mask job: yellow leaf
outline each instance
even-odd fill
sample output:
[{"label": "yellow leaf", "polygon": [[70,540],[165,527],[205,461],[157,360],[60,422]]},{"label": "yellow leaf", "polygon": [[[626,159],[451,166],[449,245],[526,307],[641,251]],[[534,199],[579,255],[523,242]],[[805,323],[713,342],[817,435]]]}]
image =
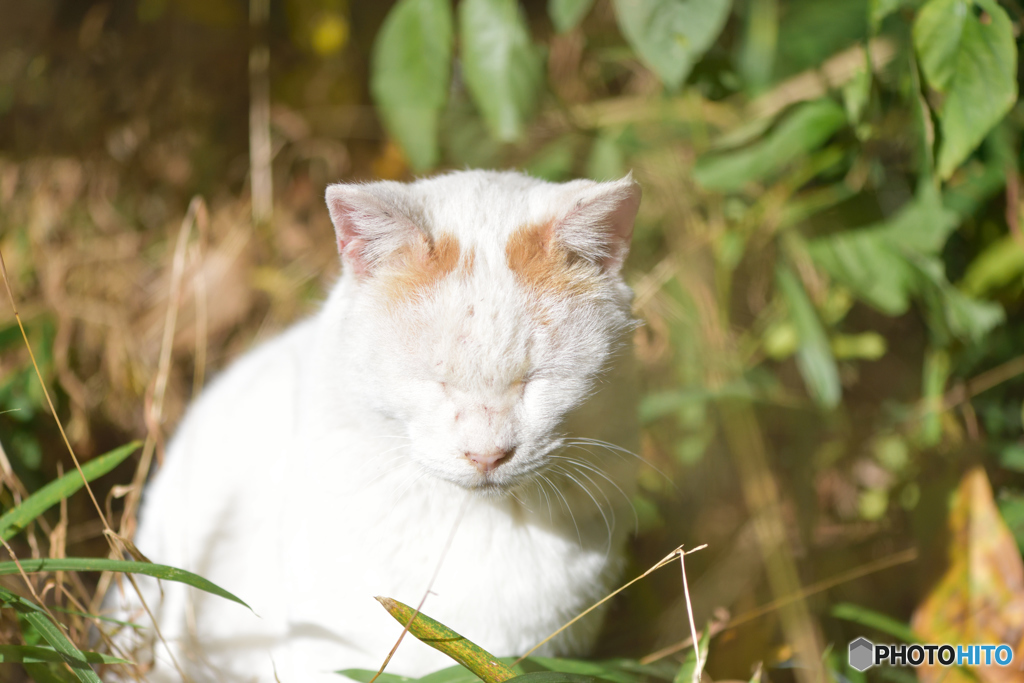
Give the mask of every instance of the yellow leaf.
[{"label": "yellow leaf", "polygon": [[[1021,661],[1024,649],[1024,565],[1013,537],[994,504],[991,487],[983,469],[979,467],[968,472],[963,478],[953,498],[949,519],[950,535],[949,566],[944,576],[913,614],[912,626],[923,642],[939,644],[1009,644],[1014,650],[1014,661]],[[921,683],[958,683],[971,680],[966,674],[955,668],[921,666],[917,671]],[[972,671],[983,683],[1000,683],[1019,680],[1020,672],[1014,667],[1000,667],[993,663],[989,666],[972,667]]]},{"label": "yellow leaf", "polygon": [[408,632],[429,646],[442,652],[481,678],[484,683],[501,683],[515,677],[517,673],[505,665],[496,657],[444,625],[394,599],[378,596],[377,599],[398,622],[408,626]]}]

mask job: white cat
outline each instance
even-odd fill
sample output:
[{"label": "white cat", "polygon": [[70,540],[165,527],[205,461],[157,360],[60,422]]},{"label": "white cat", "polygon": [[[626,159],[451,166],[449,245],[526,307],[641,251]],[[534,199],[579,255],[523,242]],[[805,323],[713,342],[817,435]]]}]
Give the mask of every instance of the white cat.
[{"label": "white cat", "polygon": [[[139,579],[171,651],[157,642],[136,654],[157,660],[149,680],[181,680],[178,667],[194,680],[339,681],[338,668],[378,668],[402,628],[373,598],[390,596],[415,607],[422,597],[461,507],[466,511],[423,611],[499,656],[521,654],[605,594],[620,573],[622,544],[634,521],[630,507],[637,432],[628,336],[633,327],[629,290],[620,276],[641,194],[635,181],[547,183],[512,172],[465,171],[405,184],[390,182],[329,186],[327,200],[342,258],[342,275],[319,313],[243,357],[206,390],[185,417],[145,497],[136,544],[151,560],[195,571],[247,601],[254,611],[178,584]],[[387,671],[421,675],[454,663],[410,636],[406,638]],[[600,618],[583,620],[538,653],[581,654],[594,643]],[[122,612],[145,623],[129,586],[119,599]]]}]

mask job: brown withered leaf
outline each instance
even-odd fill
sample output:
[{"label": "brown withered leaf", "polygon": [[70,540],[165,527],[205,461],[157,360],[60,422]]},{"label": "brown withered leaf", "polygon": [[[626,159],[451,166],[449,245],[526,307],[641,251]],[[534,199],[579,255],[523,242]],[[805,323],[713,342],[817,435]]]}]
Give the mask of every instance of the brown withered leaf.
[{"label": "brown withered leaf", "polygon": [[[977,466],[963,477],[953,498],[949,518],[950,533],[949,566],[941,580],[914,612],[911,626],[924,643],[976,644],[1009,644],[1014,650],[1014,662],[1020,662],[1024,656],[1024,564],[1012,534],[1002,519],[994,502],[990,484],[983,469]],[[972,680],[967,674],[955,668],[921,666],[917,671],[921,683],[958,683]],[[1000,683],[1020,680],[1021,673],[1016,666],[1001,667],[994,664],[971,669],[983,683]]]}]

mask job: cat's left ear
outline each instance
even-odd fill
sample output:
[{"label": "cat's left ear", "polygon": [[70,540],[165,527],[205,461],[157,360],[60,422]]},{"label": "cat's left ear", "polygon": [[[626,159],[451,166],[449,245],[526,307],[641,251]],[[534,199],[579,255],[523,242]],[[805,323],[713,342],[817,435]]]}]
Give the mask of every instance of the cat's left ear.
[{"label": "cat's left ear", "polygon": [[590,183],[581,188],[573,188],[574,207],[557,222],[556,238],[571,250],[592,261],[601,265],[604,270],[614,273],[619,271],[628,253],[634,223],[641,200],[642,189],[630,174],[619,180],[610,182]]},{"label": "cat's left ear", "polygon": [[338,247],[344,265],[352,270],[359,279],[367,277],[404,248],[416,249],[425,255],[429,254],[430,238],[412,221],[405,199],[404,187],[397,182],[383,181],[369,184],[333,184],[326,188],[326,203],[335,228]]}]

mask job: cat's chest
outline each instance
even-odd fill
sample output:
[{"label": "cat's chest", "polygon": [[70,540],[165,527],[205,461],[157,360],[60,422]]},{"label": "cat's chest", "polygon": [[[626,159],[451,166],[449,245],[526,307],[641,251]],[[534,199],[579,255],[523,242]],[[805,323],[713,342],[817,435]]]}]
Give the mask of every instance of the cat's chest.
[{"label": "cat's chest", "polygon": [[[496,505],[468,492],[444,490],[437,483],[432,491],[408,482],[405,489],[386,489],[407,480],[399,473],[382,477],[360,494],[331,499],[321,494],[305,507],[320,523],[306,525],[291,537],[286,555],[291,623],[330,623],[343,636],[363,636],[371,624],[381,652],[387,652],[397,635],[390,618],[372,596],[388,596],[414,606],[420,603],[451,537],[440,571],[424,606],[424,612],[500,655],[526,650],[591,603],[591,593],[603,594],[615,569],[603,543],[585,547],[574,530],[568,535],[558,526],[538,524],[536,518],[512,506]],[[430,656],[418,644],[410,643],[411,656]],[[331,487],[322,480],[316,486],[322,493]],[[344,621],[335,618],[340,612],[348,615]]]},{"label": "cat's chest", "polygon": [[515,574],[528,579],[540,565],[555,562],[571,564],[592,545],[603,545],[605,528],[601,526],[601,543],[587,543],[588,516],[579,515],[583,539],[570,519],[561,520],[565,512],[542,498],[488,498],[437,479],[400,454],[404,444],[399,438],[361,437],[353,432],[342,433],[329,440],[320,437],[299,450],[307,456],[286,469],[289,513],[297,522],[297,532],[292,541],[297,553],[309,555],[316,566],[325,568],[325,573],[352,572],[354,578],[382,585],[386,578],[391,587],[422,592],[448,540],[452,539],[440,580],[449,575],[466,585],[475,585],[475,577],[482,574]]}]

